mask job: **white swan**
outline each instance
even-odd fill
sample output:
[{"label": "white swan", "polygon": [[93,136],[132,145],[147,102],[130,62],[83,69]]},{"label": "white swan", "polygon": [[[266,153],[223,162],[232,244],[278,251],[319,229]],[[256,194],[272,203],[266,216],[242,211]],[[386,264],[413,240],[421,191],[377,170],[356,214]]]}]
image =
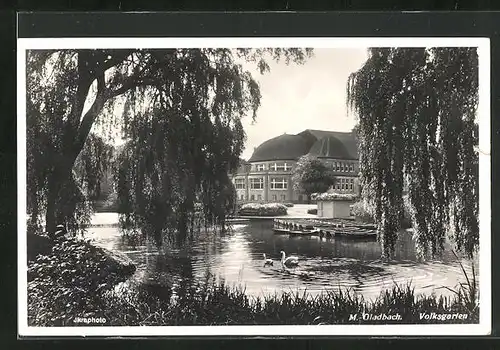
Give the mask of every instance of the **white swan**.
[{"label": "white swan", "polygon": [[281,251],[281,262],[283,267],[294,267],[298,265],[299,263],[298,257],[292,256],[286,257],[286,255],[284,251]]},{"label": "white swan", "polygon": [[266,254],[264,252],[263,256],[264,260],[264,266],[268,266],[273,265],[273,260],[268,258],[266,258]]}]

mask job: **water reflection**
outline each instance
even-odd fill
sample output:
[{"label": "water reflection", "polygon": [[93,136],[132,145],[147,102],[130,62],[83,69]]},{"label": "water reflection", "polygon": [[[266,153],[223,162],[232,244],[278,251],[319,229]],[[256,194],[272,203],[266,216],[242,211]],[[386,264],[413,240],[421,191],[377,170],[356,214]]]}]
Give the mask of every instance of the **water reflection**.
[{"label": "water reflection", "polygon": [[[372,298],[378,295],[382,289],[390,287],[394,283],[407,283],[411,280],[417,292],[448,294],[447,289],[437,289],[443,286],[454,287],[464,278],[460,267],[449,248],[440,260],[423,263],[417,262],[414,244],[408,232],[400,232],[396,246],[394,261],[389,263],[380,261],[381,251],[380,246],[376,241],[362,240],[352,240],[344,238],[324,239],[317,237],[278,235],[273,233],[271,221],[258,221],[243,225],[235,225],[232,230],[224,234],[214,235],[210,233],[200,234],[192,245],[181,249],[172,249],[166,248],[159,251],[150,243],[133,238],[121,236],[116,228],[93,228],[91,236],[99,244],[109,249],[122,251],[137,263],[138,269],[134,278],[150,284],[168,285],[180,288],[185,280],[204,280],[207,271],[222,278],[230,284],[245,286],[247,293],[254,295],[265,293],[279,293],[284,290],[302,291],[306,290],[313,294],[329,289],[344,287],[351,288],[361,293],[367,298]],[[282,249],[288,255],[292,254],[299,257],[300,263],[296,269],[283,270],[279,261]],[[275,261],[273,266],[264,266],[263,253]],[[466,272],[471,274],[471,263],[465,263]]]}]

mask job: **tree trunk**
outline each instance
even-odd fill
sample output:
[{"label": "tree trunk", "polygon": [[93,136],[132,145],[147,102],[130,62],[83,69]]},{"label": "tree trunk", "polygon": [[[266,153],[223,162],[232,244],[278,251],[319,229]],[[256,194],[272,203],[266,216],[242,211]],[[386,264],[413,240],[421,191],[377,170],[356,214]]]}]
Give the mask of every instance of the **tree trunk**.
[{"label": "tree trunk", "polygon": [[60,202],[61,202],[61,193],[65,184],[67,184],[70,179],[75,158],[77,157],[72,157],[62,156],[62,161],[56,161],[55,163],[54,170],[48,179],[47,208],[45,217],[46,219],[45,231],[51,235],[55,232],[57,225],[62,224],[64,225],[66,220],[63,213]]}]

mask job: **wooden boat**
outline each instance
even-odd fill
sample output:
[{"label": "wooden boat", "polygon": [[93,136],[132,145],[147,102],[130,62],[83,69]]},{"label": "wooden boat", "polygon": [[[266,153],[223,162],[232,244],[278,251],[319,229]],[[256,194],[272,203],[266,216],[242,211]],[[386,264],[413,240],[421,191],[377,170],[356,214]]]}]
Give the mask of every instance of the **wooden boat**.
[{"label": "wooden boat", "polygon": [[302,235],[319,235],[320,230],[315,228],[298,230],[292,230],[284,228],[274,227],[273,226],[273,230],[275,233],[282,234]]},{"label": "wooden boat", "polygon": [[295,230],[291,230],[290,229],[289,234],[304,235],[319,235],[320,230],[318,229],[314,229],[315,228],[311,229]]},{"label": "wooden boat", "polygon": [[339,232],[335,232],[335,236],[337,237],[348,238],[369,238],[376,239],[377,235],[376,231],[368,230],[360,230],[358,231]]},{"label": "wooden boat", "polygon": [[226,220],[226,222],[230,224],[246,224],[250,222],[250,220],[249,219],[235,218],[231,218]]},{"label": "wooden boat", "polygon": [[281,233],[286,234],[290,233],[290,230],[289,230],[285,228],[280,228],[274,227],[273,230],[276,233]]}]

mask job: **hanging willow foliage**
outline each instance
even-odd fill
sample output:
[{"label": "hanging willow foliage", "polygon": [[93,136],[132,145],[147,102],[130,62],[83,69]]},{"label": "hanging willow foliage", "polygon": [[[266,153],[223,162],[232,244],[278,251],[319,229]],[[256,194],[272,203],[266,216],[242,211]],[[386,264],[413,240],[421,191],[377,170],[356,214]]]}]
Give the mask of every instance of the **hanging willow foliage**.
[{"label": "hanging willow foliage", "polygon": [[[237,167],[245,138],[240,119],[247,114],[255,118],[260,102],[260,88],[250,73],[243,69],[242,62],[254,63],[261,73],[268,71],[267,58],[300,64],[313,53],[311,49],[281,48],[242,49],[201,49],[36,50],[28,51],[26,78],[27,85],[28,213],[35,227],[45,215],[47,231],[54,230],[57,223],[71,221],[76,228],[91,215],[86,209],[84,216],[77,208],[98,195],[99,180],[111,159],[107,147],[91,137],[91,130],[98,126],[112,140],[117,126],[122,127],[127,142],[120,154],[115,168],[120,169],[117,179],[121,220],[124,226],[152,234],[159,244],[165,236],[182,242],[189,228],[193,228],[195,215],[203,217],[206,224],[223,226],[227,209],[232,206],[232,186],[227,175]],[[120,124],[115,117],[121,110],[124,116]]]},{"label": "hanging willow foliage", "polygon": [[[28,229],[32,231],[41,229],[47,211],[51,210],[56,224],[64,223],[69,231],[75,233],[83,233],[85,226],[89,223],[92,212],[91,200],[97,196],[100,188],[100,180],[111,157],[112,147],[106,144],[103,139],[90,133],[81,150],[75,157],[73,167],[68,169],[68,175],[63,179],[57,177],[58,170],[65,161],[67,154],[71,152],[75,134],[71,132],[71,119],[72,109],[78,109],[71,97],[78,92],[76,61],[77,53],[71,50],[57,52],[51,51],[38,51],[27,53],[27,99],[26,104],[27,140],[27,199]],[[51,195],[57,198],[57,205],[50,201]]]},{"label": "hanging willow foliage", "polygon": [[478,100],[478,58],[476,48],[371,48],[368,59],[361,69],[351,74],[347,86],[347,104],[359,117],[357,131],[359,136],[361,181],[363,197],[373,206],[384,257],[392,257],[403,212],[403,190],[406,182],[412,213],[412,220],[417,251],[419,257],[435,256],[442,252],[447,233],[455,244],[457,249],[472,257],[478,246],[478,156],[474,149],[478,142],[476,115]]},{"label": "hanging willow foliage", "polygon": [[244,146],[245,135],[240,118],[250,113],[254,114],[260,103],[260,94],[257,82],[236,63],[230,50],[194,50],[178,50],[170,58],[170,64],[162,69],[161,73],[168,84],[168,89],[147,92],[152,102],[149,109],[143,112],[136,111],[143,103],[130,102],[125,108],[126,134],[128,141],[120,161],[118,176],[118,197],[123,226],[127,229],[136,229],[153,236],[158,245],[166,238],[175,242],[184,242],[188,234],[193,232],[196,225],[224,227],[226,213],[233,207],[234,191],[229,176],[238,166],[239,158]]}]

